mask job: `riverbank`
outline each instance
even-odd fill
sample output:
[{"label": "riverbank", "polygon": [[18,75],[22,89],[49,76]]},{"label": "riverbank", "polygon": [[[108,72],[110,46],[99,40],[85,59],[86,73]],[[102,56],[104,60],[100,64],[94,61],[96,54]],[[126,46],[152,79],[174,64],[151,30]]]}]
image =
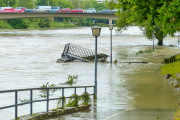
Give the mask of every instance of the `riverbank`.
[{"label": "riverbank", "polygon": [[[161,68],[161,72],[164,76],[164,79],[167,80],[168,83],[174,88],[178,91],[180,91],[180,54],[176,55],[174,55],[168,58],[164,59],[163,63],[167,64],[165,65]],[[176,113],[174,113],[172,120],[180,120],[180,109],[178,109]]]},{"label": "riverbank", "polygon": [[[31,20],[21,21],[17,21],[16,20],[17,24],[15,23],[12,23],[10,20],[10,22],[8,21],[0,20],[0,29],[31,29],[29,30],[34,29],[40,29],[44,28],[55,29],[67,27],[76,27],[76,25],[70,22],[57,22],[50,19],[45,19],[44,21],[36,20]],[[22,21],[22,26],[20,25],[18,25],[18,23],[21,23]]]}]

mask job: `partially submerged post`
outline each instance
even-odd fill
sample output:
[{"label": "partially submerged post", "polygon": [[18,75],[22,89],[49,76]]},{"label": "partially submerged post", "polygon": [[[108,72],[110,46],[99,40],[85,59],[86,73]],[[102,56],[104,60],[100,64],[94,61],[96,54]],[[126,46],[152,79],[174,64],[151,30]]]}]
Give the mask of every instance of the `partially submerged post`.
[{"label": "partially submerged post", "polygon": [[97,96],[97,37],[100,36],[101,28],[99,27],[94,27],[90,29],[92,29],[92,33],[94,37],[95,35],[95,81],[94,94],[94,98],[98,97]]}]

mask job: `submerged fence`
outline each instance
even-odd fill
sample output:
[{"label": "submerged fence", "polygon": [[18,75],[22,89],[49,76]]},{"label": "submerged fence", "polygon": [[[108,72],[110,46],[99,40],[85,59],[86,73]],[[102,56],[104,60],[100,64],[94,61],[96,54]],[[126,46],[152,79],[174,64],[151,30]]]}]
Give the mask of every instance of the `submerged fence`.
[{"label": "submerged fence", "polygon": [[[32,116],[33,112],[33,103],[38,102],[46,101],[47,102],[46,111],[47,113],[49,110],[49,101],[53,100],[57,100],[62,99],[62,108],[64,105],[64,98],[62,97],[63,98],[58,97],[60,98],[49,98],[50,92],[49,94],[49,90],[54,89],[54,90],[58,90],[58,89],[62,90],[62,96],[66,96],[65,95],[64,93],[65,89],[74,89],[74,94],[76,94],[77,89],[80,88],[84,88],[84,92],[86,93],[87,92],[87,88],[93,88],[96,86],[75,86],[73,87],[54,87],[38,88],[34,88],[22,89],[8,90],[0,91],[0,95],[2,93],[10,93],[14,92],[15,94],[15,104],[10,105],[6,106],[0,107],[0,110],[9,108],[14,107],[15,107],[15,119],[19,118],[18,117],[18,106],[24,105],[26,104],[30,104],[30,113]],[[20,92],[21,91],[28,91],[30,92],[29,96],[30,94],[30,100],[29,102],[19,103],[18,102],[18,92]],[[35,90],[46,90],[47,93],[46,98],[46,99],[37,100],[33,100],[33,91]],[[67,97],[65,98],[74,98],[71,96]],[[95,95],[93,94],[88,94],[91,95]]]}]

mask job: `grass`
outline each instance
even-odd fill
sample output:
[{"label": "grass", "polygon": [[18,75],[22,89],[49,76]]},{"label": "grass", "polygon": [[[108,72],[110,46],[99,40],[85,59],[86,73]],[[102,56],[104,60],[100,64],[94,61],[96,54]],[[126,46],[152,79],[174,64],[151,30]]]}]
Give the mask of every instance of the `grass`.
[{"label": "grass", "polygon": [[178,109],[176,113],[174,113],[172,120],[180,120],[180,109]]},{"label": "grass", "polygon": [[176,55],[175,55],[168,58],[166,58],[161,62],[165,64],[176,62],[174,61],[180,61],[180,54]]},{"label": "grass", "polygon": [[164,65],[161,69],[162,72],[160,72],[164,75],[168,73],[172,75],[173,79],[175,77],[176,73],[180,73],[180,66],[179,68],[180,64],[180,61],[175,61],[175,62],[168,64]]}]

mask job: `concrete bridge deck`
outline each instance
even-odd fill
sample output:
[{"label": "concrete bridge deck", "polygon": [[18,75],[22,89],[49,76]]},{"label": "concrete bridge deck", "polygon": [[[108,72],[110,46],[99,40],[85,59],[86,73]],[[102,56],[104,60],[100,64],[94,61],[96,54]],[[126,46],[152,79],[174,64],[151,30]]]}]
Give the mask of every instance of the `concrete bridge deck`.
[{"label": "concrete bridge deck", "polygon": [[114,14],[110,14],[94,13],[27,13],[23,12],[25,13],[0,13],[0,20],[12,19],[27,18],[36,18],[51,17],[68,17],[83,18],[93,18],[106,19],[117,20],[119,16],[117,16]]}]

